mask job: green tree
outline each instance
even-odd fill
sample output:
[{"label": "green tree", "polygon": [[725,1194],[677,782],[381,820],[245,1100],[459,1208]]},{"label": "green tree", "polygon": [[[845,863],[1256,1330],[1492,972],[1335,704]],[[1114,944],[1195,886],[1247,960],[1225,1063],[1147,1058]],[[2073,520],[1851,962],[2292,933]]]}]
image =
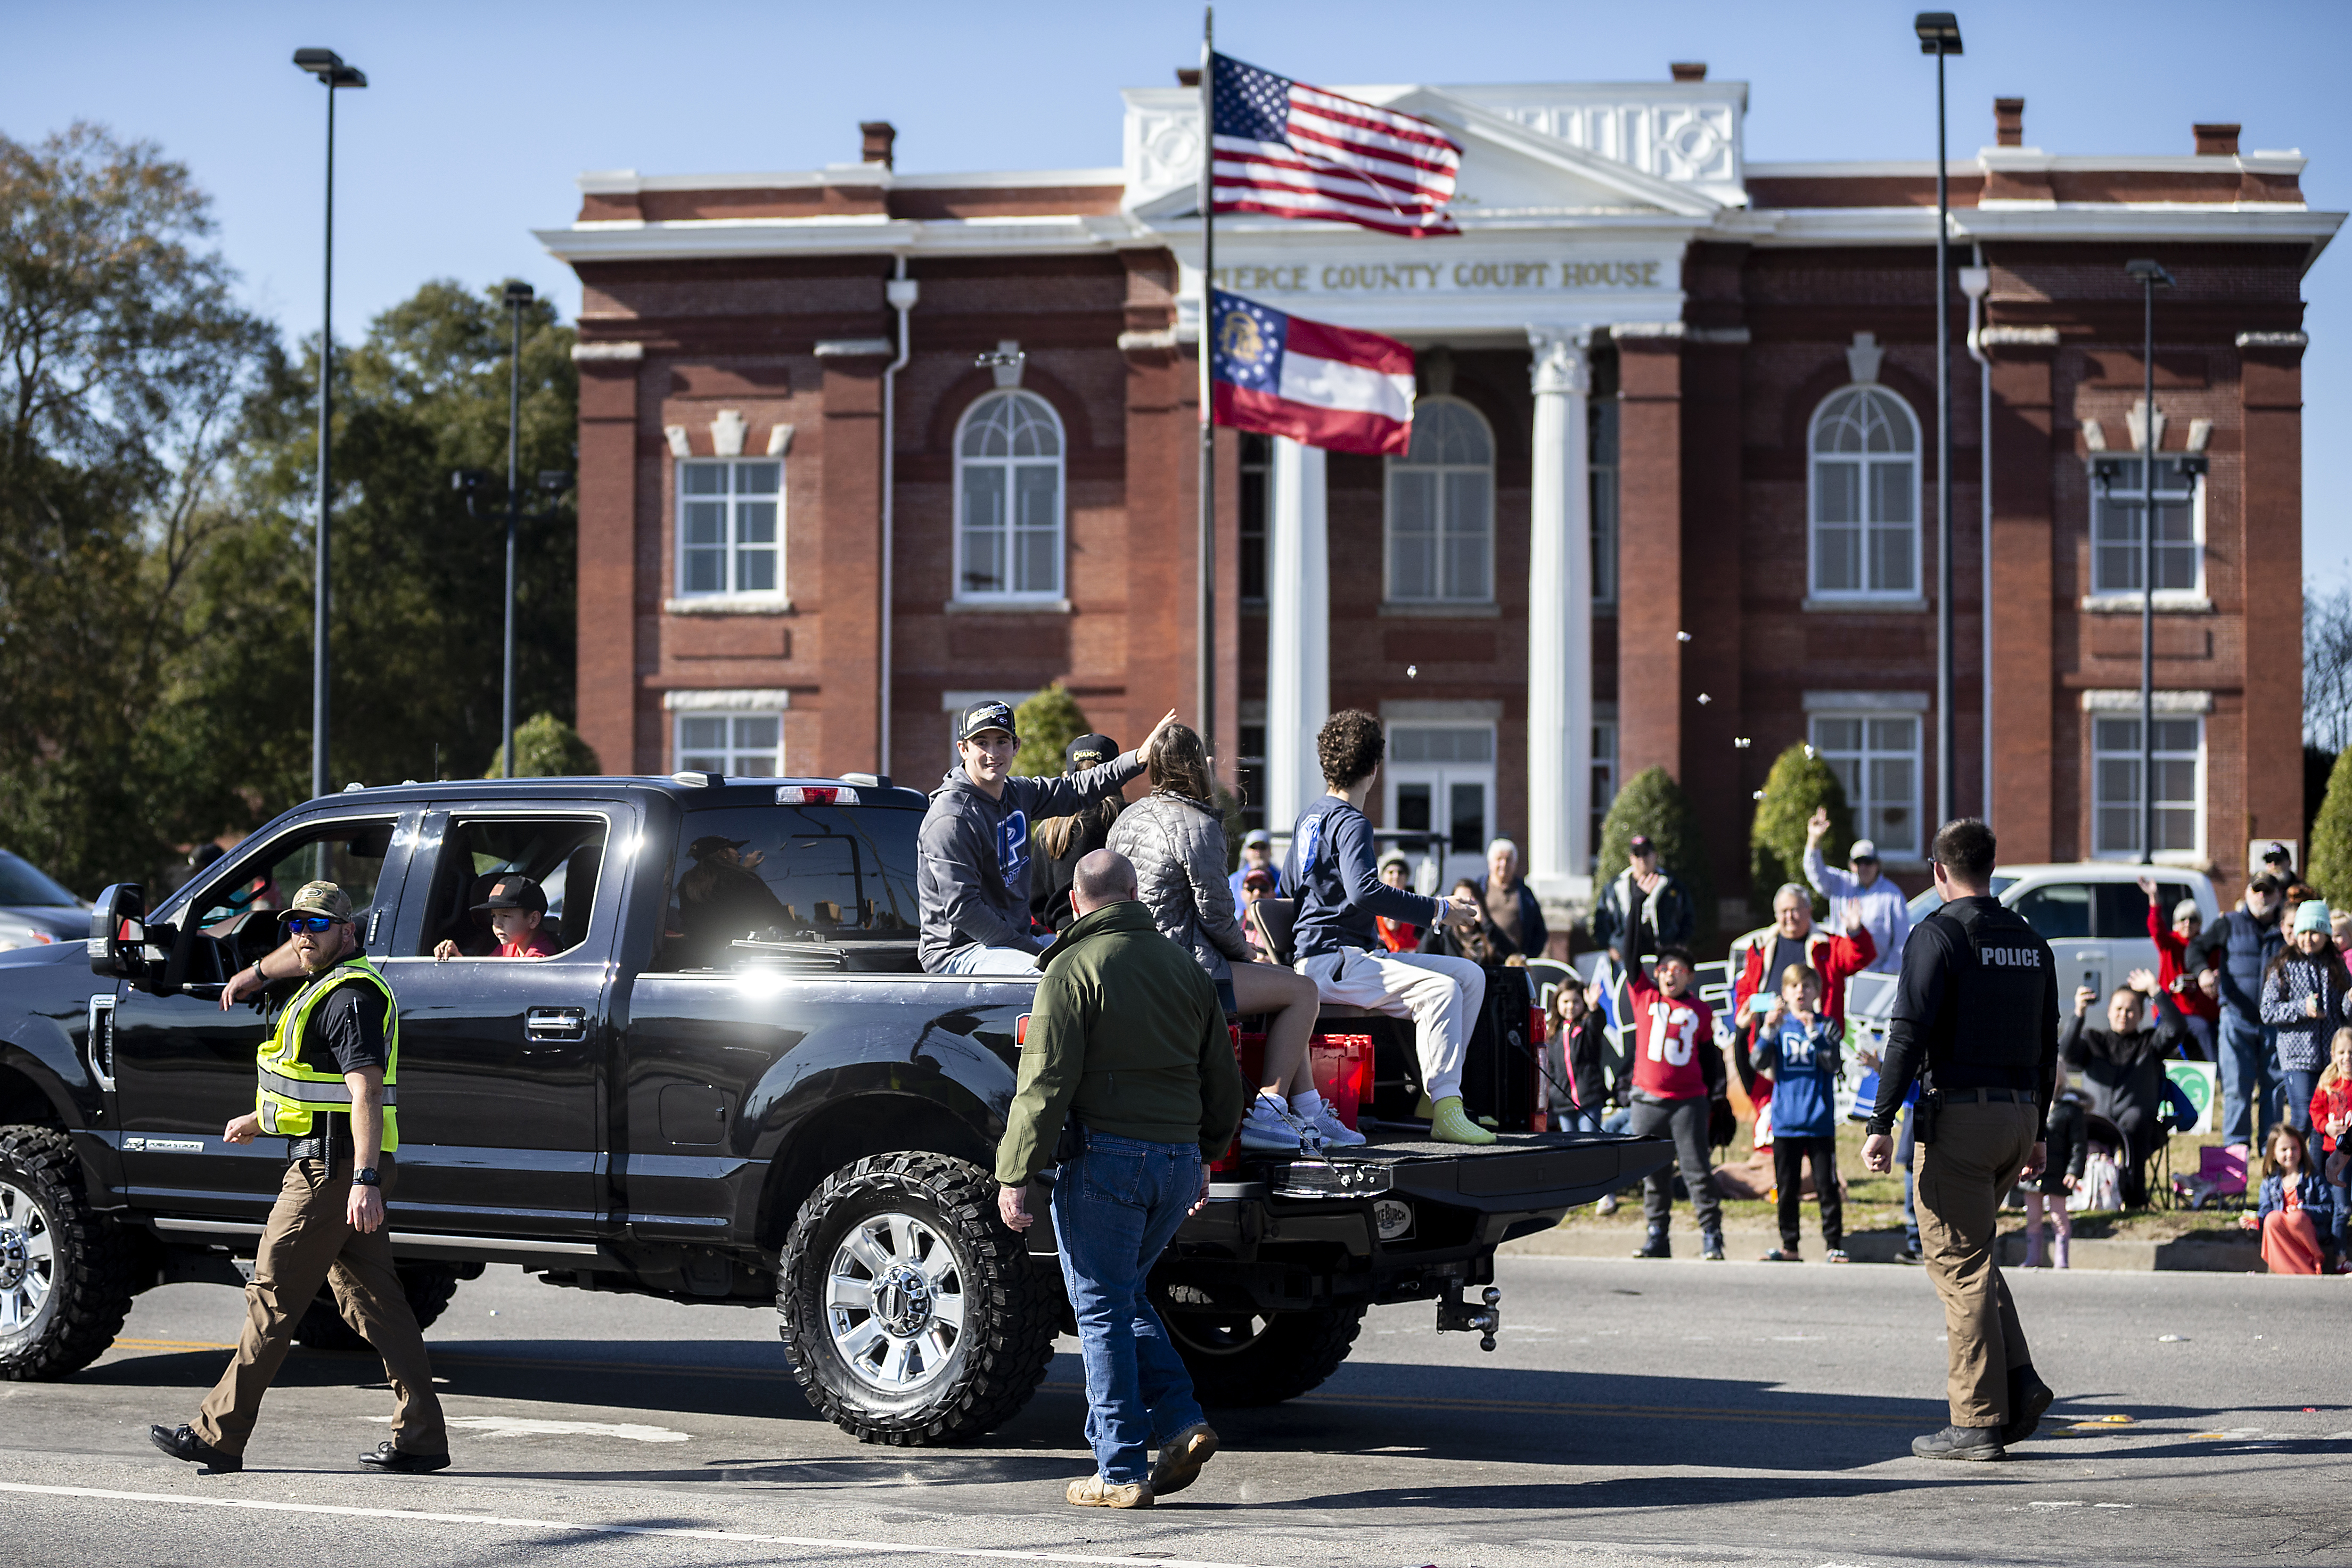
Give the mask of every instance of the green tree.
[{"label": "green tree", "polygon": [[2347,746],[2336,758],[2322,802],[2311,829],[2306,864],[2310,880],[2333,908],[2352,906],[2352,746]]},{"label": "green tree", "polygon": [[[544,710],[516,728],[517,777],[595,776],[603,771],[597,754],[571,725]],[[486,778],[505,778],[503,746],[494,752]]]},{"label": "green tree", "polygon": [[1064,685],[1056,680],[1016,706],[1015,720],[1021,740],[1012,771],[1023,777],[1051,777],[1062,774],[1069,744],[1093,727]]},{"label": "green tree", "polygon": [[[1809,745],[1801,742],[1790,746],[1775,758],[1756,807],[1749,833],[1749,912],[1759,925],[1772,919],[1772,900],[1780,885],[1810,886],[1801,868],[1810,821],[1817,810],[1827,810],[1831,827],[1822,844],[1824,855],[1832,863],[1843,864],[1853,837],[1851,810],[1837,774]],[[1813,913],[1818,919],[1829,915],[1827,899],[1817,891],[1812,894]]]},{"label": "green tree", "polygon": [[1663,866],[1679,880],[1691,900],[1698,931],[1703,934],[1714,928],[1717,918],[1710,866],[1704,840],[1687,796],[1663,767],[1654,765],[1633,778],[1620,790],[1604,820],[1597,880],[1603,883],[1622,873],[1630,862],[1629,842],[1637,834],[1647,834],[1657,847]]}]

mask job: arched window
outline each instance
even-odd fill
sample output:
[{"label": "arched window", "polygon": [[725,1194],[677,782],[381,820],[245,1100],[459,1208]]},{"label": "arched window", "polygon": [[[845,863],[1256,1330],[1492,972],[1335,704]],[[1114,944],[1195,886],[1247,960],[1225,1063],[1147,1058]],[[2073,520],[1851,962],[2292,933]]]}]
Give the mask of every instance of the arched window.
[{"label": "arched window", "polygon": [[1065,441],[1059,421],[1049,405],[1033,393],[1003,390],[982,398],[967,412],[957,437],[957,597],[962,599],[1059,599],[1063,594],[1063,489]]},{"label": "arched window", "polygon": [[1387,598],[1393,601],[1491,601],[1492,594],[1493,440],[1485,421],[1469,404],[1449,398],[1422,399],[1415,410],[1408,455],[1388,460]]},{"label": "arched window", "polygon": [[1857,385],[1843,389],[1825,400],[1814,416],[1811,432],[1811,580],[1812,595],[1826,597],[1915,597],[1919,594],[1918,551],[1919,443],[1916,421],[1905,402],[1877,386]]}]

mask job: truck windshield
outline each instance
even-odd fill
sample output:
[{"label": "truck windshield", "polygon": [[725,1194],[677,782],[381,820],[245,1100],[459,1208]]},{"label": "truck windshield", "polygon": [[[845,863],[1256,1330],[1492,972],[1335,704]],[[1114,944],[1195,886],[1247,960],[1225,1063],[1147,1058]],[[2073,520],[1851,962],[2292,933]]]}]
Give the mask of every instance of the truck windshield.
[{"label": "truck windshield", "polygon": [[5,851],[0,851],[0,906],[34,907],[76,907],[78,902],[71,894],[22,858]]},{"label": "truck windshield", "polygon": [[892,809],[779,805],[689,810],[681,831],[682,850],[671,873],[669,909],[657,968],[667,970],[727,967],[757,951],[735,946],[736,942],[911,942],[918,932],[916,846],[921,813]]}]

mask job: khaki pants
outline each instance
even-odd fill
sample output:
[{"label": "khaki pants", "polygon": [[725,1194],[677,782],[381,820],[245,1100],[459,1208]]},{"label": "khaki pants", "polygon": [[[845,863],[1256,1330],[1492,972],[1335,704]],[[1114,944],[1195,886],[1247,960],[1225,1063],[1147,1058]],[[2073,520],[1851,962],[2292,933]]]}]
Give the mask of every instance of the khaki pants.
[{"label": "khaki pants", "polygon": [[[193,1430],[205,1442],[226,1453],[242,1455],[256,1422],[259,1405],[291,1345],[294,1331],[324,1281],[331,1283],[338,1306],[381,1355],[397,1401],[391,1432],[404,1453],[439,1454],[448,1451],[446,1433],[419,1328],[394,1270],[387,1228],[363,1235],[352,1230],[346,1217],[352,1166],[348,1155],[333,1164],[309,1159],[290,1164],[258,1247],[253,1281],[247,1289],[247,1315],[236,1356],[205,1401]],[[393,1155],[380,1160],[383,1191],[388,1198],[396,1177]]]},{"label": "khaki pants", "polygon": [[1948,1394],[1952,1425],[1968,1427],[2002,1427],[2009,1418],[2008,1374],[2031,1363],[2030,1350],[1994,1254],[1999,1204],[2017,1180],[2040,1133],[2040,1114],[2034,1104],[1946,1103],[1938,1115],[1934,1144],[1919,1145],[1916,1203],[1926,1266],[1946,1309],[1948,1337]]}]

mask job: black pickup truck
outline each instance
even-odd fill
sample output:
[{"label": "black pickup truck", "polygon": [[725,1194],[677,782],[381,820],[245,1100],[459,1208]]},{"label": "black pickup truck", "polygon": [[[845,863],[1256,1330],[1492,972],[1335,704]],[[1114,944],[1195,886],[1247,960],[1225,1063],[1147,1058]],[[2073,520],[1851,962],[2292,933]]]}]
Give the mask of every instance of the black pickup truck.
[{"label": "black pickup truck", "polygon": [[[992,1175],[1034,981],[924,976],[916,963],[916,839],[926,797],[871,775],[803,781],[687,775],[355,787],[289,811],[149,911],[136,885],[103,893],[87,942],[0,954],[0,1378],[68,1376],[108,1348],[137,1291],[177,1280],[237,1283],[283,1172],[282,1143],[226,1144],[224,1124],[253,1105],[255,1051],[273,1014],[264,1002],[220,1008],[225,980],[276,943],[275,912],[302,882],[326,877],[352,894],[360,937],[400,999],[400,1151],[389,1225],[408,1295],[428,1323],[488,1261],[517,1263],[551,1284],[715,1302],[775,1301],[785,1354],[813,1404],[868,1441],[932,1444],[980,1436],[1028,1400],[1068,1319],[1047,1225],[1018,1237],[997,1219]],[[1153,1278],[1155,1295],[1210,1402],[1269,1404],[1314,1387],[1343,1360],[1370,1304],[1434,1301],[1440,1326],[1493,1334],[1499,1312],[1462,1294],[1492,1280],[1494,1249],[1664,1163],[1657,1141],[1517,1132],[1476,1151],[1427,1143],[1423,1128],[1388,1124],[1350,1158],[1250,1160],[1222,1176]],[[497,873],[516,870],[542,883],[553,957],[433,956],[444,941],[478,955],[488,936],[469,913]],[[306,1343],[362,1347],[324,1293],[301,1329]]]}]

